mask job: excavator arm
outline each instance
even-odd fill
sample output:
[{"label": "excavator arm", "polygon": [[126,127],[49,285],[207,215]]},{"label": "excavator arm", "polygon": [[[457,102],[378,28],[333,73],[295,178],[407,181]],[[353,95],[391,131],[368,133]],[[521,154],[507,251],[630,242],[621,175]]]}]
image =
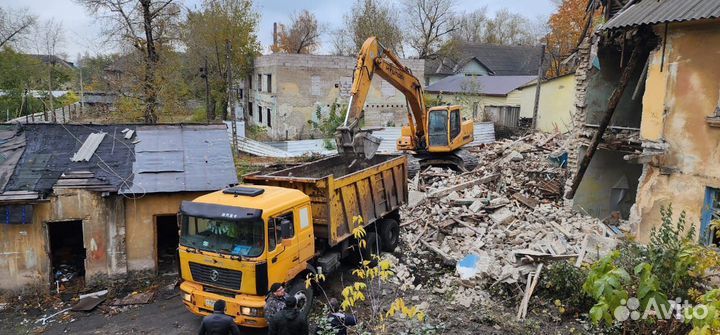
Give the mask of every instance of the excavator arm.
[{"label": "excavator arm", "polygon": [[419,80],[412,73],[410,69],[402,65],[398,57],[390,50],[383,47],[376,37],[370,37],[364,43],[360,51],[354,71],[350,98],[343,125],[337,129],[336,136],[337,147],[340,152],[353,152],[357,154],[363,154],[367,159],[372,158],[378,146],[380,141],[370,134],[371,130],[361,130],[359,126],[367,96],[373,76],[376,73],[400,91],[405,96],[411,112],[408,116],[408,123],[412,134],[411,141],[414,148],[423,149],[425,145],[426,122],[425,117],[425,104],[421,85]]}]

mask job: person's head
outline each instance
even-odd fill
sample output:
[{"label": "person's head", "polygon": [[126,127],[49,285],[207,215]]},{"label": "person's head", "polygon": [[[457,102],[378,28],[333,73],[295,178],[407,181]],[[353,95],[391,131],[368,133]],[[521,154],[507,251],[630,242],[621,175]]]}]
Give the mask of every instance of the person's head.
[{"label": "person's head", "polygon": [[294,296],[290,295],[286,295],[284,299],[285,303],[285,308],[288,309],[293,309],[295,308],[297,304],[297,300]]},{"label": "person's head", "polygon": [[226,302],[223,300],[219,300],[214,303],[213,310],[216,312],[224,312],[226,307]]},{"label": "person's head", "polygon": [[285,296],[285,292],[284,287],[281,283],[273,283],[270,289],[270,293],[279,298],[281,298]]},{"label": "person's head", "polygon": [[330,304],[330,306],[333,312],[337,312],[340,310],[341,306],[337,299],[333,298],[330,298],[329,302]]}]

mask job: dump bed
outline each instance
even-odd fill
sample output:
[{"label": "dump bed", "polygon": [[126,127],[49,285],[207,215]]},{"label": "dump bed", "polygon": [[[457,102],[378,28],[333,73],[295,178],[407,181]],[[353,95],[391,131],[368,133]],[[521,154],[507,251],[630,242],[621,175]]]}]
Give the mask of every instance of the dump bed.
[{"label": "dump bed", "polygon": [[394,211],[406,203],[408,194],[407,179],[407,162],[404,155],[375,155],[371,160],[357,159],[353,156],[345,155],[338,155],[279,171],[267,173],[258,172],[249,174],[244,177],[244,182],[255,184],[277,186],[301,190],[311,198],[315,234],[317,238],[327,239],[328,245],[333,246],[352,235],[353,226],[353,217],[359,215],[364,219],[364,225],[368,225]]}]

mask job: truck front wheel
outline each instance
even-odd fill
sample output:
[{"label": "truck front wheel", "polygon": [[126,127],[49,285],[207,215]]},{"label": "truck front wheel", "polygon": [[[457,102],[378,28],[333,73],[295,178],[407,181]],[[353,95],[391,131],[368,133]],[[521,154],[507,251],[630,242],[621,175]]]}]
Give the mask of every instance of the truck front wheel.
[{"label": "truck front wheel", "polygon": [[389,252],[393,252],[396,248],[399,242],[399,225],[397,221],[392,219],[385,219],[380,222],[379,231],[380,245],[383,251]]},{"label": "truck front wheel", "polygon": [[312,285],[308,288],[306,288],[305,283],[302,279],[299,278],[292,281],[289,289],[288,294],[289,294],[297,299],[297,308],[299,313],[302,318],[307,319],[309,315],[311,310],[314,297],[314,290]]}]

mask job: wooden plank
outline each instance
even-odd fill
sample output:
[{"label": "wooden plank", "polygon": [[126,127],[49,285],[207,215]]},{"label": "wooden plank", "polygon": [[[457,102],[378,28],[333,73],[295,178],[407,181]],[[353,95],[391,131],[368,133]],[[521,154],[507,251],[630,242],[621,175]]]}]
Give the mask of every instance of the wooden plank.
[{"label": "wooden plank", "polygon": [[516,316],[518,320],[526,319],[527,310],[529,303],[529,301],[539,280],[540,274],[543,267],[543,263],[539,263],[532,280],[532,282],[526,290],[523,298],[520,305],[518,312]]},{"label": "wooden plank", "polygon": [[459,191],[477,185],[479,185],[494,181],[498,179],[500,175],[496,173],[497,174],[493,174],[479,178],[463,183],[433,192],[428,195],[429,198],[438,198],[446,196],[454,191]]},{"label": "wooden plank", "polygon": [[524,205],[531,209],[535,209],[538,205],[538,201],[534,199],[525,196],[519,193],[515,193],[512,197],[517,200]]}]

